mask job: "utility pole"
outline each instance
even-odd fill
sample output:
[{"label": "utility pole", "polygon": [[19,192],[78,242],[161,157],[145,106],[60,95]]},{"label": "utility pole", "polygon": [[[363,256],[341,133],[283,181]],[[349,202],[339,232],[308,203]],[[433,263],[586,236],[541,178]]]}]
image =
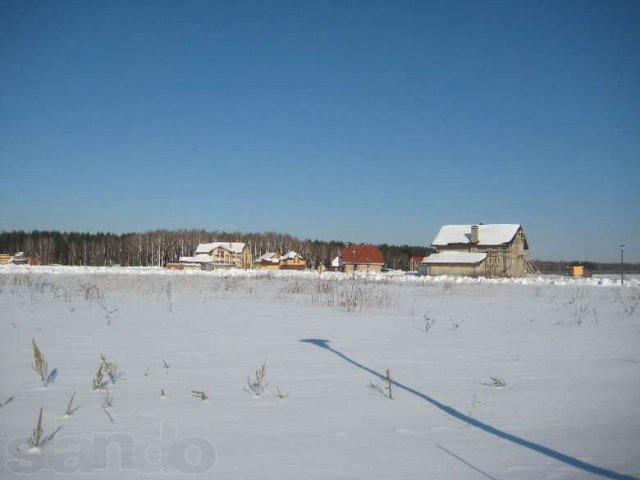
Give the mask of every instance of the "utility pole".
[{"label": "utility pole", "polygon": [[624,258],[623,253],[624,255],[624,249],[625,245],[621,243],[620,248],[620,271],[621,285],[625,284],[624,283],[624,274],[623,270],[624,262]]}]

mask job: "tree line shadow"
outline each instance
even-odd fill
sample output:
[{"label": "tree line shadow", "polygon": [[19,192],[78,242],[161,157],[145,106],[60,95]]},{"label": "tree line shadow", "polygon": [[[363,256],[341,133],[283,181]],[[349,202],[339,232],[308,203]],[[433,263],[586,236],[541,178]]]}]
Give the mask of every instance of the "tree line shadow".
[{"label": "tree line shadow", "polygon": [[[617,480],[640,480],[635,477],[618,473],[614,471],[588,463],[545,446],[522,438],[484,423],[432,398],[426,394],[395,380],[390,380],[393,385],[424,400],[449,415],[485,432],[536,452],[586,472]],[[311,344],[331,352],[351,364],[381,379],[386,381],[386,376],[362,364],[329,345],[330,340],[313,338],[300,339],[301,342]]]}]

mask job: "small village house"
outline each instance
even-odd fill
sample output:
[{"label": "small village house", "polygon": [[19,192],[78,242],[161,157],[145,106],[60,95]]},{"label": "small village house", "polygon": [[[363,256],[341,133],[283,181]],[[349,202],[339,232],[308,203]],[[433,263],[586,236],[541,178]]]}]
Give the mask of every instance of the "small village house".
[{"label": "small village house", "polygon": [[278,270],[280,267],[280,255],[275,252],[267,252],[254,260],[253,266],[257,269],[268,270]]},{"label": "small village house", "polygon": [[191,257],[185,256],[180,258],[180,263],[188,265],[199,265],[202,270],[209,270],[223,268],[250,268],[252,263],[249,244],[241,242],[214,242],[199,244],[196,250],[195,255]]},{"label": "small village house", "polygon": [[283,255],[280,255],[274,252],[268,252],[255,259],[254,264],[254,268],[258,269],[277,270],[302,270],[308,267],[305,259],[295,251],[290,251]]},{"label": "small village house", "polygon": [[341,257],[339,255],[332,259],[331,263],[331,267],[333,271],[343,271],[344,267],[344,264]]},{"label": "small village house", "polygon": [[290,251],[281,257],[280,268],[286,270],[302,270],[307,268],[307,261],[300,255],[294,251]]},{"label": "small village house", "polygon": [[568,269],[568,274],[569,276],[580,277],[591,277],[592,275],[591,271],[584,265],[576,264],[567,267]]},{"label": "small village house", "polygon": [[534,273],[538,271],[528,258],[529,246],[522,226],[518,224],[479,224],[475,225],[443,225],[431,245],[438,251],[423,259],[420,269],[421,273],[429,275],[449,275],[503,277],[520,277],[530,273]]},{"label": "small village house", "polygon": [[35,253],[29,252],[18,252],[12,257],[11,263],[18,265],[28,265],[32,266],[41,264],[39,255]]},{"label": "small village house", "polygon": [[384,266],[384,255],[378,248],[372,245],[360,245],[350,244],[343,248],[339,256],[332,261],[332,265],[336,270],[346,272],[362,271],[375,272],[380,272]]}]

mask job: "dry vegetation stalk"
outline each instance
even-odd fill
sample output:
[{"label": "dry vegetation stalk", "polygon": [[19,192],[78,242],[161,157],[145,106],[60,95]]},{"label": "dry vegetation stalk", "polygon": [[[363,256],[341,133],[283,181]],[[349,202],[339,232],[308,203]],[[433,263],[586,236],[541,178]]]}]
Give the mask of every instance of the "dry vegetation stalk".
[{"label": "dry vegetation stalk", "polygon": [[260,397],[260,396],[266,389],[268,385],[266,381],[267,371],[267,362],[266,359],[261,368],[257,369],[255,372],[255,377],[252,381],[250,376],[248,376],[247,381],[247,390],[251,393],[256,397]]},{"label": "dry vegetation stalk", "polygon": [[38,419],[33,431],[31,435],[28,440],[28,443],[31,448],[40,448],[43,436],[42,420],[43,412],[43,407],[41,407],[39,413]]},{"label": "dry vegetation stalk", "polygon": [[41,351],[37,345],[34,339],[32,337],[32,350],[34,361],[32,368],[39,376],[44,387],[48,386],[49,378],[48,365]]}]

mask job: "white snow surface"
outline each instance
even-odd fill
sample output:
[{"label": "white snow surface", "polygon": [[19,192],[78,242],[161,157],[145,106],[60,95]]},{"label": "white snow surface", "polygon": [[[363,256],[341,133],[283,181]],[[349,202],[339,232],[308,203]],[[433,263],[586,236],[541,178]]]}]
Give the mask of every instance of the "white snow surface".
[{"label": "white snow surface", "polygon": [[300,258],[300,259],[303,257],[294,251],[289,251],[280,258],[283,260],[294,260]]},{"label": "white snow surface", "polygon": [[208,254],[197,254],[194,256],[183,256],[178,259],[182,263],[213,263],[213,257]]},{"label": "white snow surface", "polygon": [[[520,226],[519,224],[484,224],[478,225],[478,245],[498,245],[510,242],[513,238]],[[466,244],[470,243],[471,237],[471,224],[467,225],[446,225],[442,226],[432,243],[435,246],[445,246],[451,244]]]},{"label": "white snow surface", "polygon": [[285,260],[294,260],[297,258],[303,258],[299,254],[294,251],[290,251],[285,254],[281,256],[275,252],[268,252],[255,259],[255,263],[269,262],[270,263],[277,264]]},{"label": "white snow surface", "polygon": [[275,264],[278,264],[280,261],[280,256],[275,252],[268,252],[255,259],[255,263],[267,262]]},{"label": "white snow surface", "polygon": [[[238,270],[203,272],[141,268],[1,266],[0,275],[0,478],[57,479],[76,473],[78,478],[117,479],[168,478],[280,479],[537,479],[640,478],[640,276],[627,276],[623,287],[615,276],[584,279],[555,276],[538,276],[515,279],[420,277],[399,272],[363,274]],[[91,384],[102,355],[117,364],[122,376],[107,387],[114,404],[103,411],[105,392],[92,392]],[[31,338],[35,340],[58,378],[45,389],[32,368]],[[247,381],[266,360],[268,388],[258,399],[245,391]],[[36,452],[25,445],[42,406],[46,443]],[[73,391],[78,409],[69,417],[64,413]],[[392,399],[386,398],[385,370],[392,378]],[[206,391],[207,401],[194,397],[191,391]],[[496,388],[491,377],[505,380],[505,388]]]},{"label": "white snow surface", "polygon": [[428,257],[425,257],[421,263],[426,264],[476,264],[484,260],[488,254],[484,253],[476,253],[452,251],[447,251],[429,255]]}]

